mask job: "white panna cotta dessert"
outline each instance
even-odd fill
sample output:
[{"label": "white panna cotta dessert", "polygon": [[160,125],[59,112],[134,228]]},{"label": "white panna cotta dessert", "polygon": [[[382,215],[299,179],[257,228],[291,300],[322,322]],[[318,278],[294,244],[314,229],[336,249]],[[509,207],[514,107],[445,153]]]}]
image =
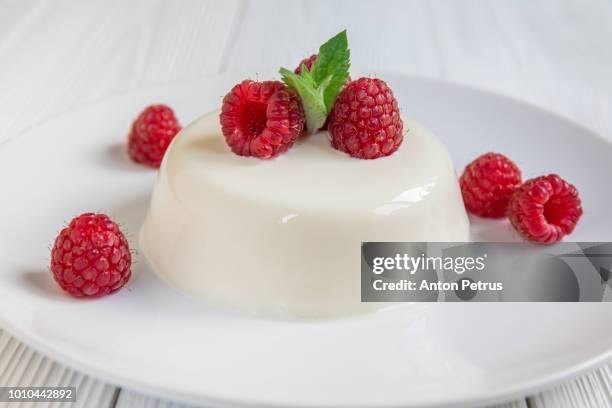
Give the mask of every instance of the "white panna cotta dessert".
[{"label": "white panna cotta dessert", "polygon": [[149,211],[140,236],[140,247],[161,278],[174,287],[202,298],[211,303],[251,312],[277,316],[328,317],[365,312],[385,307],[385,303],[362,303],[360,292],[361,241],[468,241],[469,225],[453,165],[445,147],[428,131],[416,122],[404,120],[405,140],[394,154],[374,160],[356,159],[331,147],[328,134],[324,131],[300,138],[292,149],[271,161],[239,156],[230,151],[221,132],[218,111],[199,118],[179,133],[166,153],[158,175]]}]

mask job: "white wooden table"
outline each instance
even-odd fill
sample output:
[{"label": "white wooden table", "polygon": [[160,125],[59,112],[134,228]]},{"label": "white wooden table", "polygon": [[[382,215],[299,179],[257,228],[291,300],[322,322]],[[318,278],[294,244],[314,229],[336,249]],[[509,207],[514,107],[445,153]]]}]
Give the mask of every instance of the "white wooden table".
[{"label": "white wooden table", "polygon": [[[575,120],[612,140],[612,2],[608,0],[449,0],[375,1],[203,0],[0,0],[0,143],[45,118],[114,93],[153,84],[223,72],[269,72],[271,67],[293,67],[300,59],[311,54],[324,39],[347,27],[355,66],[373,72],[392,71],[437,78],[485,88],[536,104]],[[76,407],[165,407],[173,404],[104,383],[51,361],[28,348],[0,329],[0,385],[77,385],[80,394]],[[612,407],[612,364],[553,389],[506,404],[510,407]]]}]

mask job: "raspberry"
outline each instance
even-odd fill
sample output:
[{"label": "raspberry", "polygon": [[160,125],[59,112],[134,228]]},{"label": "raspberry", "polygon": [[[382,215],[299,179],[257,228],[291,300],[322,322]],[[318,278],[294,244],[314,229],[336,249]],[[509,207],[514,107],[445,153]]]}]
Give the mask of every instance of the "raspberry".
[{"label": "raspberry", "polygon": [[317,54],[314,54],[309,57],[304,59],[300,62],[295,70],[294,69],[295,74],[301,74],[302,66],[302,65],[306,65],[306,66],[310,71],[312,69],[312,65],[313,65],[317,58]]},{"label": "raspberry", "polygon": [[355,157],[366,159],[373,159],[389,155],[396,151],[402,142],[403,138],[403,124],[399,111],[397,102],[391,90],[383,80],[368,78],[361,78],[347,84],[337,98],[329,119],[329,127],[332,138],[332,146]]},{"label": "raspberry", "polygon": [[172,109],[164,105],[151,105],[144,110],[133,123],[128,138],[128,152],[133,161],[153,167],[159,167],[165,153],[170,143],[176,135],[181,129]]},{"label": "raspberry", "polygon": [[85,213],[73,219],[68,226],[62,230],[56,239],[51,254],[51,270],[56,281],[67,292],[76,297],[99,297],[115,292],[125,285],[131,275],[131,255],[127,240],[115,222],[104,214]]},{"label": "raspberry", "polygon": [[246,80],[233,87],[223,100],[220,120],[222,131],[227,143],[233,152],[242,156],[253,156],[263,159],[267,159],[275,157],[289,149],[301,133],[304,127],[304,114],[299,97],[282,83],[277,81],[254,82],[250,80]]},{"label": "raspberry", "polygon": [[478,216],[492,218],[503,218],[506,214],[511,194],[521,185],[521,173],[517,165],[505,156],[498,153],[485,153],[467,165],[460,179],[460,185],[464,203],[467,210]]},{"label": "raspberry", "polygon": [[[309,71],[310,69],[311,71],[313,65],[317,58],[317,54],[314,54],[309,57],[302,60],[300,62],[293,72],[296,74],[301,74],[302,69],[302,65],[306,65]],[[347,83],[352,81],[350,75],[347,80]]]},{"label": "raspberry", "polygon": [[583,212],[578,192],[575,187],[554,173],[549,175],[538,177],[527,181],[517,189],[511,197],[508,210],[508,216],[511,223],[514,227],[525,239],[544,244],[550,244],[560,241],[564,236],[569,234],[573,231]]}]

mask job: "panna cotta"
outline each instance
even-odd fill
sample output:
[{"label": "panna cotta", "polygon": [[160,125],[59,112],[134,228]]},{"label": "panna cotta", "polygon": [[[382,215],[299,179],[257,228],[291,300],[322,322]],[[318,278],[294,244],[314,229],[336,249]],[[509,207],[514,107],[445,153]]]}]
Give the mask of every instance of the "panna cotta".
[{"label": "panna cotta", "polygon": [[254,313],[279,316],[326,317],[364,312],[384,307],[385,303],[362,303],[360,292],[361,241],[468,241],[469,225],[453,165],[445,147],[426,129],[414,121],[404,120],[405,140],[392,156],[372,160],[356,159],[331,147],[327,131],[301,137],[293,148],[283,155],[271,160],[238,156],[230,151],[220,130],[218,111],[200,118],[181,131],[168,149],[160,168],[148,214],[140,235],[140,248],[161,278],[174,287],[202,298],[209,302]]}]

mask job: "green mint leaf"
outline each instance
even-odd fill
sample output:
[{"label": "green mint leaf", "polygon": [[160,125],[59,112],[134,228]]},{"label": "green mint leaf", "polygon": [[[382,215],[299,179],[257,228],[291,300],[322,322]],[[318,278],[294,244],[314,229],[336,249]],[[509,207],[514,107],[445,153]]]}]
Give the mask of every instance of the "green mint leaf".
[{"label": "green mint leaf", "polygon": [[323,126],[328,115],[331,111],[336,98],[346,83],[350,64],[350,53],[345,29],[321,46],[316,60],[310,71],[303,63],[301,67],[301,73],[298,75],[284,68],[279,71],[284,82],[300,96],[306,117],[306,125],[309,133],[314,133]]},{"label": "green mint leaf", "polygon": [[326,108],[324,104],[323,99],[315,85],[309,73],[304,76],[298,75],[282,67],[280,73],[284,82],[290,88],[296,91],[301,99],[305,115],[307,129],[311,134],[322,127],[327,117]]},{"label": "green mint leaf", "polygon": [[350,53],[346,31],[346,29],[329,40],[320,47],[316,60],[312,67],[312,76],[323,95],[324,101],[328,114],[330,113],[336,98],[346,83],[349,75],[350,61]]}]

